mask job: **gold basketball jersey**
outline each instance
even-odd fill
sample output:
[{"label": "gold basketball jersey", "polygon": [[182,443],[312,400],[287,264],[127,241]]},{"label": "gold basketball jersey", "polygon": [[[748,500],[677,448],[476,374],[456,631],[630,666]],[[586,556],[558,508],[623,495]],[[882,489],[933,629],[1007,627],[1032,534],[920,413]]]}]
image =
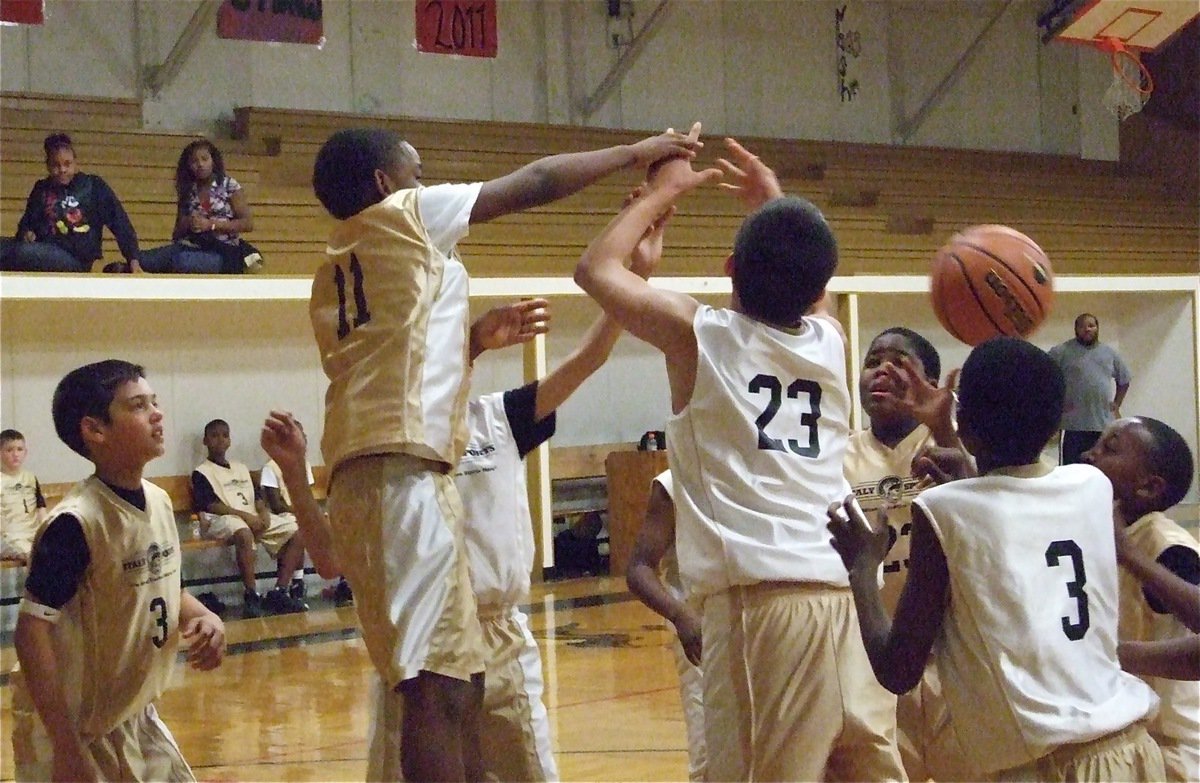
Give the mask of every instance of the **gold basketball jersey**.
[{"label": "gold basketball jersey", "polygon": [[31,471],[23,470],[14,475],[0,472],[0,523],[5,528],[30,528],[34,527],[37,510],[37,479]]},{"label": "gold basketball jersey", "polygon": [[919,425],[893,448],[886,447],[870,430],[857,432],[849,439],[843,470],[861,507],[873,518],[876,509],[886,509],[890,548],[882,565],[883,586],[880,595],[889,613],[894,611],[907,576],[910,545],[911,501],[917,494],[918,479],[912,475],[911,465],[913,458],[931,441],[929,428]]},{"label": "gold basketball jersey", "polygon": [[228,507],[256,514],[254,487],[249,469],[245,464],[231,461],[228,468],[207,460],[195,469],[208,479],[218,499]]},{"label": "gold basketball jersey", "polygon": [[[155,700],[169,685],[178,648],[181,587],[179,539],[170,499],[164,490],[143,480],[147,508],[144,512],[122,500],[94,475],[74,486],[55,509],[55,515],[70,514],[79,519],[91,559],[74,597],[62,609],[52,632],[69,708],[85,741],[105,734]],[[14,691],[14,706],[21,705],[29,694]]]},{"label": "gold basketball jersey", "polygon": [[[1200,734],[1200,687],[1195,683],[1162,678],[1144,677],[1160,698],[1160,710],[1146,727],[1163,748],[1169,780],[1200,780],[1200,751],[1195,740]],[[1121,567],[1119,601],[1120,613],[1119,636],[1122,641],[1150,641],[1180,638],[1190,635],[1190,630],[1170,613],[1158,613],[1151,608],[1144,595],[1141,582],[1126,569]],[[1141,550],[1156,559],[1169,548],[1180,546],[1200,552],[1200,545],[1190,533],[1161,512],[1153,512],[1140,518],[1126,529],[1129,539]]]},{"label": "gold basketball jersey", "polygon": [[326,247],[326,260],[315,273],[310,304],[310,316],[324,369],[329,379],[322,450],[331,471],[349,457],[377,453],[404,453],[453,465],[457,462],[466,439],[468,301],[466,271],[458,260],[435,249],[418,211],[419,189],[400,191],[337,225]]}]

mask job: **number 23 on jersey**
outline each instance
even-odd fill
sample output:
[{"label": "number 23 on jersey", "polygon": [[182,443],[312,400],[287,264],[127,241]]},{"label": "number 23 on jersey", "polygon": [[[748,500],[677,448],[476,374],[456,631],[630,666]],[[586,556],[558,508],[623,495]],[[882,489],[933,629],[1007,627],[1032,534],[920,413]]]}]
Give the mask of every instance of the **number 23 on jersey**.
[{"label": "number 23 on jersey", "polygon": [[[821,416],[820,404],[823,391],[817,382],[804,379],[795,379],[786,386],[786,403],[784,382],[774,375],[759,373],[748,383],[748,393],[766,397],[764,407],[755,421],[758,434],[758,446],[759,450],[790,452],[802,457],[815,458],[820,454],[818,423]],[[790,437],[786,439],[774,437],[768,432],[768,427],[784,405],[804,404],[807,400],[807,410],[799,415],[799,423],[806,430],[807,438]]]}]

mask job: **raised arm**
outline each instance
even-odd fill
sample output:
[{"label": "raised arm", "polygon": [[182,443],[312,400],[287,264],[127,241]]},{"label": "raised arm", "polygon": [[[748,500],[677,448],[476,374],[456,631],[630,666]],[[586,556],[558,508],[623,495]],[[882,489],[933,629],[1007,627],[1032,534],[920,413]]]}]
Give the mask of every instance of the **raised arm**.
[{"label": "raised arm", "polygon": [[280,468],[280,478],[287,488],[292,501],[292,510],[296,517],[305,548],[322,578],[330,579],[339,576],[342,570],[333,546],[333,536],[328,517],[318,504],[308,483],[306,460],[307,441],[303,431],[289,412],[272,411],[264,423],[259,443]]},{"label": "raised arm", "polygon": [[646,605],[673,625],[689,660],[694,665],[700,666],[702,654],[701,618],[693,608],[670,592],[660,579],[658,570],[663,557],[673,545],[675,536],[675,514],[672,499],[661,483],[654,481],[652,487],[647,513],[638,533],[626,572],[626,581],[630,591]]},{"label": "raised arm", "polygon": [[[539,421],[557,409],[578,389],[580,385],[606,362],[623,329],[618,321],[605,313],[591,325],[581,343],[566,360],[539,382],[537,390],[535,418]],[[635,247],[630,256],[630,269],[641,278],[648,279],[661,259],[665,227],[673,211],[669,211],[649,227]],[[640,188],[633,192],[625,204],[631,203],[640,193]]]},{"label": "raised arm", "polygon": [[509,174],[483,183],[469,218],[472,224],[486,222],[502,216],[552,202],[570,195],[614,172],[631,167],[646,167],[661,160],[677,157],[692,158],[701,145],[694,136],[669,131],[636,143],[587,152],[560,154],[539,159]]},{"label": "raised arm", "polygon": [[[696,346],[692,323],[699,304],[691,296],[652,287],[646,280],[623,265],[649,228],[672,208],[678,196],[705,182],[713,181],[721,175],[718,169],[694,172],[688,161],[669,161],[656,169],[643,195],[621,211],[591,243],[576,266],[575,281],[628,331],[662,351],[666,357],[674,412],[681,410],[690,399],[696,372]],[[693,134],[700,132],[698,123],[693,129]]]},{"label": "raised arm", "polygon": [[913,688],[920,680],[942,622],[949,592],[949,577],[944,554],[932,528],[919,506],[913,504],[909,575],[896,608],[894,621],[888,617],[879,594],[878,569],[887,550],[886,526],[873,527],[848,497],[844,504],[831,506],[829,529],[833,535],[833,544],[848,570],[863,641],[877,680],[892,693],[902,694]]}]

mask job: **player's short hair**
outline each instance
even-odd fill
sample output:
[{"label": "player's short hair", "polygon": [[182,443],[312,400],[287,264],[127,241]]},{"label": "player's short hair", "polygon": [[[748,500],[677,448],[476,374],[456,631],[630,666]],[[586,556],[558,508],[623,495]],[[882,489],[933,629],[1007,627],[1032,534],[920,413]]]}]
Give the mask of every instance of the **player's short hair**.
[{"label": "player's short hair", "polygon": [[74,153],[73,144],[70,136],[65,133],[52,133],[45,137],[43,144],[46,162],[49,163],[52,155],[59,150],[66,149]]},{"label": "player's short hair", "polygon": [[1085,312],[1078,315],[1074,322],[1074,327],[1077,329],[1085,318],[1090,318],[1096,322],[1097,327],[1099,327],[1099,319],[1093,314]]},{"label": "player's short hair", "polygon": [[1151,437],[1148,452],[1149,463],[1147,467],[1150,472],[1161,477],[1167,485],[1157,507],[1153,510],[1162,511],[1180,502],[1190,488],[1195,472],[1194,460],[1186,440],[1175,430],[1163,422],[1153,418],[1138,416],[1138,420]]},{"label": "player's short hair", "polygon": [[227,430],[230,429],[228,422],[222,419],[218,418],[210,421],[205,425],[203,431],[204,437],[208,437],[214,429],[220,426],[224,426]]},{"label": "player's short hair", "polygon": [[394,130],[371,128],[367,129],[349,129],[336,132],[324,143],[315,160],[312,182],[315,195],[332,216],[343,220],[382,200],[375,182],[374,171],[388,166],[401,151],[402,137]]},{"label": "player's short hair", "polygon": [[940,355],[935,347],[922,335],[912,330],[902,326],[894,326],[884,330],[872,340],[872,344],[881,337],[890,334],[895,334],[905,339],[916,356],[921,360],[927,379],[936,384],[940,378],[941,372]]},{"label": "player's short hair", "polygon": [[959,385],[959,421],[973,432],[1001,465],[1019,465],[1032,463],[1059,426],[1064,402],[1065,384],[1061,370],[1046,352],[1019,338],[997,337],[983,342],[972,350],[962,368]]},{"label": "player's short hair", "polygon": [[1,446],[10,442],[20,440],[24,442],[25,438],[22,433],[14,429],[5,429],[0,432],[0,446]]},{"label": "player's short hair", "polygon": [[55,390],[52,403],[52,416],[57,434],[62,441],[78,454],[90,459],[90,455],[80,430],[81,421],[86,417],[95,418],[108,423],[110,419],[109,409],[119,388],[124,384],[145,377],[145,372],[142,366],[121,360],[109,359],[80,367],[70,372],[60,381]]},{"label": "player's short hair", "polygon": [[748,315],[778,326],[793,326],[817,302],[837,267],[838,255],[836,239],[820,211],[810,202],[802,198],[787,196],[771,200],[747,216],[738,231],[734,242],[732,280],[742,310]]}]

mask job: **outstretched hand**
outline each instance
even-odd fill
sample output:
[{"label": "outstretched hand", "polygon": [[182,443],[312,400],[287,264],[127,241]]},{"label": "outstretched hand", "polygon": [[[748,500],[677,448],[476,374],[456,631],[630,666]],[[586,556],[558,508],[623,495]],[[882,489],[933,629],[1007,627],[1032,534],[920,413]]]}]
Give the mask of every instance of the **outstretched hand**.
[{"label": "outstretched hand", "polygon": [[307,451],[307,438],[301,426],[291,413],[280,411],[271,411],[264,423],[260,436],[260,444],[263,449],[282,469],[287,466],[304,470]]},{"label": "outstretched hand", "polygon": [[661,161],[678,158],[688,160],[694,158],[698,150],[704,146],[699,140],[699,132],[700,122],[693,125],[692,131],[687,134],[680,133],[671,128],[661,134],[639,141],[631,146],[635,159],[634,165],[638,167],[648,167]]},{"label": "outstretched hand", "polygon": [[[655,165],[651,165],[648,170],[646,187],[651,190],[670,189],[677,194],[681,194],[701,185],[721,178],[722,174],[721,169],[713,168],[696,171],[692,168],[691,158],[681,158],[677,157],[663,160]],[[701,129],[701,123],[695,122],[686,138],[691,139],[698,139]],[[667,133],[675,133],[670,128]]]},{"label": "outstretched hand", "polygon": [[546,299],[534,298],[494,308],[480,316],[471,326],[470,339],[470,353],[472,361],[485,350],[494,350],[526,342],[533,339],[536,335],[548,333],[550,317],[549,303]]},{"label": "outstretched hand", "polygon": [[760,158],[749,151],[732,138],[725,138],[731,160],[723,158],[717,160],[717,164],[730,181],[721,183],[721,187],[731,192],[741,200],[748,211],[752,211],[773,199],[782,196],[783,192],[776,175]]},{"label": "outstretched hand", "polygon": [[884,370],[892,381],[897,392],[896,397],[899,406],[920,423],[928,427],[936,436],[943,435],[939,442],[957,430],[953,419],[955,400],[954,395],[960,369],[953,370],[947,377],[946,385],[940,387],[929,381],[916,365],[911,357],[903,356],[896,362],[889,362],[884,365]]},{"label": "outstretched hand", "polygon": [[851,494],[840,503],[832,503],[827,510],[829,522],[827,527],[833,537],[832,545],[839,554],[847,570],[851,572],[866,570],[875,572],[887,554],[889,544],[886,520],[886,510],[881,508],[878,514],[880,524],[874,525],[869,521]]}]

